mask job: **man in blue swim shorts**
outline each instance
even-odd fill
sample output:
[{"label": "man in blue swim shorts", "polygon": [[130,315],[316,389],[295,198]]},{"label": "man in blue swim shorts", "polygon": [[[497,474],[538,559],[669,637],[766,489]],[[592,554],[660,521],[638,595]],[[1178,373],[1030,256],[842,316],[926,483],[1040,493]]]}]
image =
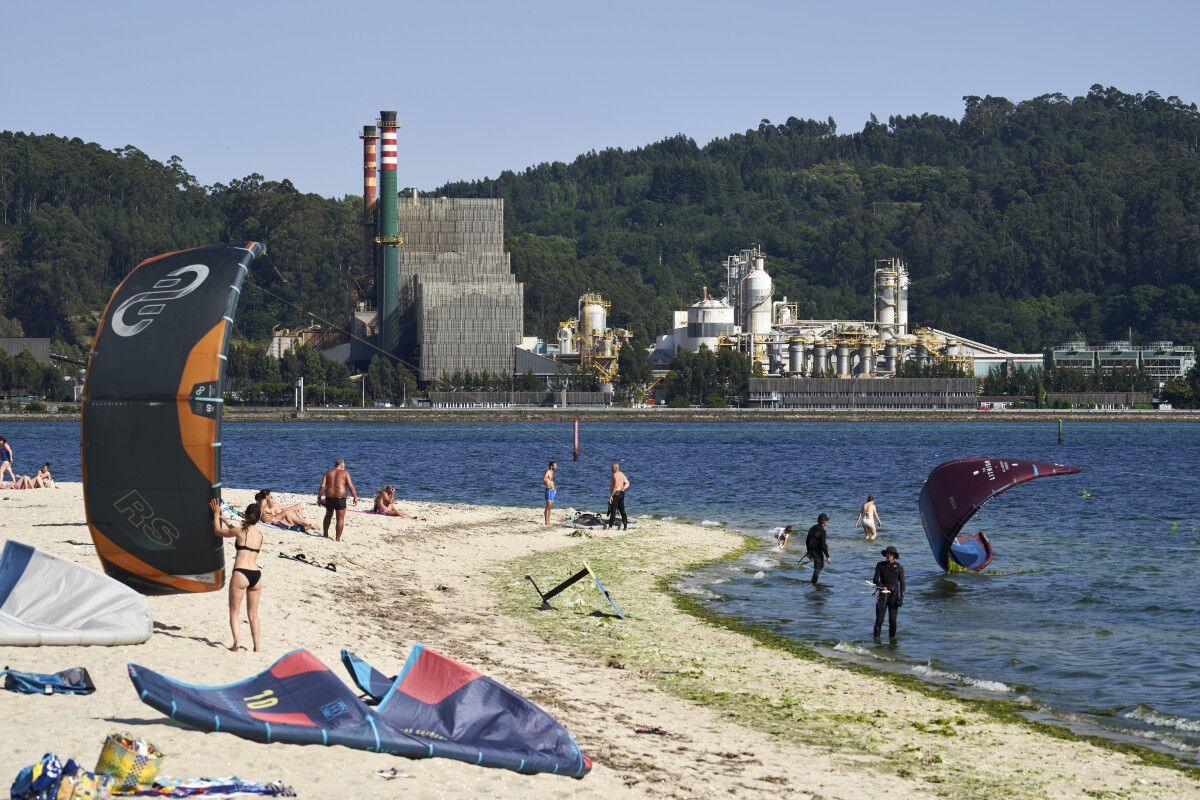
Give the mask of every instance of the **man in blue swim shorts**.
[{"label": "man in blue swim shorts", "polygon": [[556,488],[554,475],[557,465],[555,461],[550,461],[548,467],[543,476],[543,482],[545,489],[545,525],[549,527],[551,511],[556,495]]}]

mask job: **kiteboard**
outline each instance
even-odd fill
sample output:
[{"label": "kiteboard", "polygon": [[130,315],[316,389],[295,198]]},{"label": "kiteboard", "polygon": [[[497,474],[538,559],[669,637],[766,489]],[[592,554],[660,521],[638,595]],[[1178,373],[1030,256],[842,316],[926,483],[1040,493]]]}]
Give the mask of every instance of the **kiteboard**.
[{"label": "kiteboard", "polygon": [[549,600],[585,577],[590,576],[598,588],[612,607],[620,619],[627,619],[612,598],[609,592],[589,565],[583,560],[584,568],[543,594],[531,575],[526,575],[525,579],[530,582],[542,601],[540,608],[544,610],[551,608]]}]

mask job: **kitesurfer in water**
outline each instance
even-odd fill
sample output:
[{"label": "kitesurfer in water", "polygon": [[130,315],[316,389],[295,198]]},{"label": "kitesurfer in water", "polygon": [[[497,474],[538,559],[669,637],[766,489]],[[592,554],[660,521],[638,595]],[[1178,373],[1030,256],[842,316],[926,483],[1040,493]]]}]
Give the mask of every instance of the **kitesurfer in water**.
[{"label": "kitesurfer in water", "polygon": [[545,508],[544,517],[546,526],[550,526],[550,518],[551,512],[556,496],[555,472],[557,468],[556,461],[550,461],[546,470],[543,475],[543,480],[545,499]]},{"label": "kitesurfer in water", "polygon": [[323,525],[323,536],[328,539],[330,524],[336,512],[336,541],[340,542],[343,536],[345,515],[347,506],[347,494],[353,497],[355,505],[359,499],[350,474],[344,467],[344,459],[335,459],[334,467],[323,474],[318,490],[317,503],[326,509]]},{"label": "kitesurfer in water", "polygon": [[258,611],[262,588],[262,573],[257,560],[264,539],[256,526],[260,519],[260,505],[251,503],[245,510],[241,526],[231,523],[223,518],[219,501],[213,498],[210,502],[213,533],[224,538],[235,538],[235,562],[229,581],[229,619],[233,640],[230,650],[237,651],[239,647],[240,609],[244,598],[250,626],[254,652],[260,652],[260,637]]},{"label": "kitesurfer in water", "polygon": [[284,506],[274,500],[270,488],[259,492],[254,497],[260,508],[261,518],[264,523],[271,524],[281,523],[288,526],[301,525],[305,531],[316,531],[316,526],[308,523],[304,518],[299,505]]},{"label": "kitesurfer in water", "polygon": [[0,437],[0,482],[3,482],[5,471],[9,475],[10,482],[17,482],[18,478],[12,470],[13,452],[11,446],[4,437]]},{"label": "kitesurfer in water", "polygon": [[881,523],[873,496],[869,495],[866,501],[860,509],[856,522],[855,527],[862,527],[865,541],[874,541],[877,537],[877,528]]},{"label": "kitesurfer in water", "polygon": [[825,512],[818,515],[817,523],[809,529],[806,539],[807,557],[813,562],[813,571],[811,582],[815,586],[818,582],[819,574],[824,567],[826,562],[833,563],[827,547],[827,533],[825,525],[829,519]]},{"label": "kitesurfer in water", "polygon": [[880,552],[886,559],[877,563],[872,581],[876,589],[875,620],[873,634],[875,638],[880,638],[885,611],[888,617],[889,638],[896,638],[898,609],[902,607],[905,588],[905,579],[904,568],[898,561],[898,552],[894,546],[890,545]]}]

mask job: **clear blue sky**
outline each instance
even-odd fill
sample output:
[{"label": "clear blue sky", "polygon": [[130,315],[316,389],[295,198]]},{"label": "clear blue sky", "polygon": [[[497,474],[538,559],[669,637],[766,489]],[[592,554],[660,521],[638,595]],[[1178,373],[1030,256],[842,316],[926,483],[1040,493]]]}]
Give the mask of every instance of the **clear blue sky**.
[{"label": "clear blue sky", "polygon": [[329,196],[361,192],[359,131],[385,108],[399,110],[400,185],[432,189],[450,180],[478,178],[611,146],[631,148],[682,132],[701,143],[772,120],[833,117],[842,131],[860,130],[868,116],[931,112],[959,117],[964,95],[1001,95],[1016,101],[1055,91],[1075,97],[1096,83],[1200,102],[1200,2],[1069,2],[1012,0],[937,2],[627,2],[385,2],[104,2],[8,3],[0,22],[0,129],[75,136],[112,148],[133,144],[159,160],[176,154],[202,183],[226,182],[256,172]]}]

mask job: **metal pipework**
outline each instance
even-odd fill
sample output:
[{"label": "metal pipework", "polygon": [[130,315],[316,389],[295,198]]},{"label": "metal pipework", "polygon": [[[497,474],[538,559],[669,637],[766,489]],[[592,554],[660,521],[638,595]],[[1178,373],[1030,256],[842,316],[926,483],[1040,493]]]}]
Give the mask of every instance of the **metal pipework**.
[{"label": "metal pipework", "polygon": [[869,344],[862,344],[859,349],[859,377],[868,378],[873,377],[874,371],[874,355],[872,346]]},{"label": "metal pipework", "polygon": [[802,376],[804,371],[804,340],[800,337],[792,337],[789,341],[789,367],[788,371],[792,377]]},{"label": "metal pipework", "polygon": [[837,375],[840,378],[847,378],[852,377],[850,366],[850,346],[841,342],[836,345]]}]

